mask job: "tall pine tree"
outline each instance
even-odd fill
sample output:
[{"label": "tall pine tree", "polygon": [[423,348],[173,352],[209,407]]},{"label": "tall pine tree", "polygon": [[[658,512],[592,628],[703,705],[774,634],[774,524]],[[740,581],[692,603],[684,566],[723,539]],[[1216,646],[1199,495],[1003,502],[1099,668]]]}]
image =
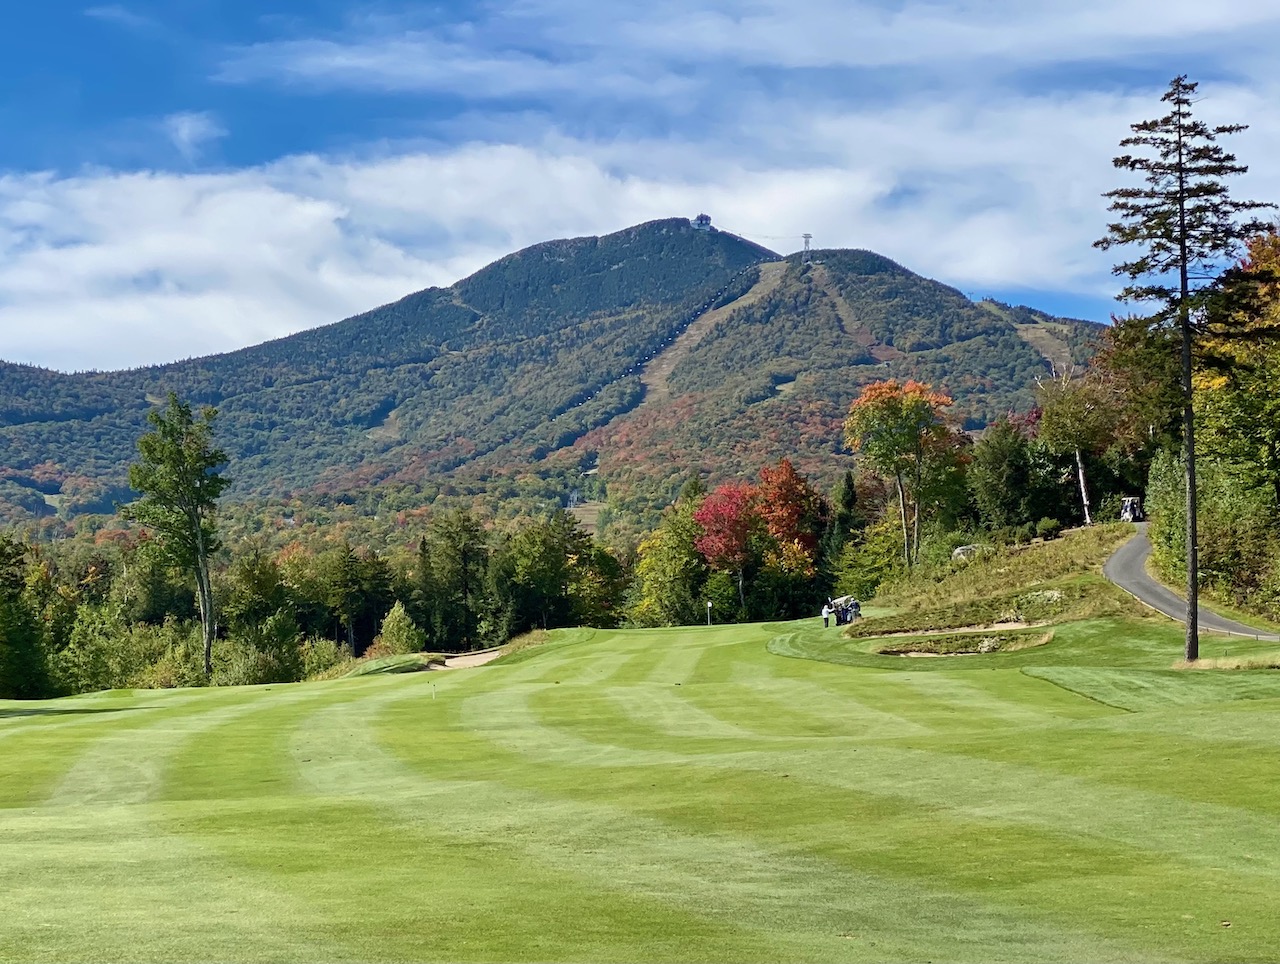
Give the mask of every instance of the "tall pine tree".
[{"label": "tall pine tree", "polygon": [[1119,245],[1138,249],[1134,259],[1116,265],[1112,272],[1129,280],[1118,299],[1157,307],[1144,323],[1153,338],[1175,328],[1181,350],[1182,431],[1185,454],[1187,553],[1186,660],[1198,659],[1198,559],[1196,539],[1195,443],[1192,386],[1194,341],[1214,321],[1213,298],[1225,269],[1238,254],[1244,240],[1264,226],[1249,213],[1272,205],[1232,199],[1224,179],[1248,170],[1216,142],[1219,137],[1244,131],[1244,125],[1209,126],[1191,115],[1197,85],[1182,75],[1175,77],[1162,99],[1170,111],[1160,118],[1131,124],[1132,135],[1121,140],[1121,148],[1138,148],[1142,152],[1114,157],[1115,168],[1140,174],[1142,186],[1118,188],[1105,194],[1117,219],[1094,246],[1106,250]]}]

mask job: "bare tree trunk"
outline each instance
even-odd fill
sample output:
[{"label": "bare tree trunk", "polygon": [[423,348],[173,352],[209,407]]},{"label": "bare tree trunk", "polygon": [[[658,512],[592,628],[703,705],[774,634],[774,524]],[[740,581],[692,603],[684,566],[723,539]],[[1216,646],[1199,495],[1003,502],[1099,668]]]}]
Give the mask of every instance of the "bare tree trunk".
[{"label": "bare tree trunk", "polygon": [[212,676],[212,646],[214,634],[214,623],[213,600],[210,579],[208,558],[200,525],[197,519],[195,573],[197,588],[197,596],[201,619],[204,665],[205,678]]},{"label": "bare tree trunk", "polygon": [[1185,658],[1189,663],[1198,660],[1198,552],[1194,420],[1192,373],[1192,333],[1189,296],[1189,274],[1190,260],[1186,208],[1187,190],[1182,126],[1179,120],[1178,137],[1179,274],[1180,282],[1179,319],[1181,332],[1183,419],[1185,449],[1187,590]]},{"label": "bare tree trunk", "polygon": [[912,543],[912,562],[918,562],[920,546],[920,508],[918,495],[912,505],[912,528],[913,532]]},{"label": "bare tree trunk", "polygon": [[1092,521],[1090,507],[1090,503],[1086,483],[1086,477],[1080,449],[1076,447],[1075,452],[1075,456],[1078,472],[1078,476],[1083,508],[1084,516],[1086,525],[1091,525]]},{"label": "bare tree trunk", "polygon": [[1183,418],[1184,440],[1186,452],[1185,471],[1187,593],[1186,618],[1185,658],[1189,663],[1198,660],[1198,560],[1196,464],[1192,391],[1191,335],[1189,320],[1185,315],[1187,310],[1184,305],[1182,358]]},{"label": "bare tree trunk", "polygon": [[206,676],[212,675],[212,646],[216,630],[213,596],[207,560],[201,564],[201,571],[198,581],[198,593],[201,613],[204,666]]},{"label": "bare tree trunk", "polygon": [[903,539],[904,564],[910,567],[911,563],[910,542],[907,517],[905,493],[901,472],[895,474],[895,478],[899,500],[902,533]]}]

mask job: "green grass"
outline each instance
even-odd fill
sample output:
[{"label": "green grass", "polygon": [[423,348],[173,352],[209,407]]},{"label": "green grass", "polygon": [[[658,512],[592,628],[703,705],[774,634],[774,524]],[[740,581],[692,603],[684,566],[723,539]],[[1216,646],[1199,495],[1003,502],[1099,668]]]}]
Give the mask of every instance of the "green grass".
[{"label": "green grass", "polygon": [[339,678],[352,678],[373,675],[385,675],[418,672],[426,670],[433,664],[443,665],[446,657],[442,654],[426,653],[392,655],[365,660],[357,660],[352,668],[342,673]]},{"label": "green grass", "polygon": [[[518,961],[1271,961],[1280,945],[1280,673],[1171,671],[1182,637],[1174,623],[1119,614],[1056,626],[1048,644],[1010,652],[921,661],[874,654],[874,639],[849,639],[816,621],[672,630],[564,631],[482,668],[251,688],[102,694],[41,704],[0,702],[0,832],[4,888],[0,960]],[[1232,639],[1233,656],[1266,650]]]}]

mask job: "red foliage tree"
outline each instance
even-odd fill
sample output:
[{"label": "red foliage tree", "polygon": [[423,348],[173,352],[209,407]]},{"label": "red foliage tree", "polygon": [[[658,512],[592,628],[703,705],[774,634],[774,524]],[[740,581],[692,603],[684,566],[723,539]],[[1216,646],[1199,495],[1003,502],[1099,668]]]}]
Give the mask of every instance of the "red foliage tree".
[{"label": "red foliage tree", "polygon": [[760,482],[756,489],[757,509],[769,534],[777,544],[776,559],[770,560],[786,571],[797,571],[810,576],[813,572],[819,539],[825,514],[825,506],[821,497],[794,467],[790,460],[784,457],[774,466],[764,466],[760,472]]},{"label": "red foliage tree", "polygon": [[759,519],[756,509],[756,488],[747,483],[729,483],[719,487],[707,495],[693,517],[702,529],[702,534],[695,539],[695,547],[703,556],[711,568],[729,572],[736,576],[740,605],[746,606],[743,584],[745,567],[751,556],[751,537]]}]

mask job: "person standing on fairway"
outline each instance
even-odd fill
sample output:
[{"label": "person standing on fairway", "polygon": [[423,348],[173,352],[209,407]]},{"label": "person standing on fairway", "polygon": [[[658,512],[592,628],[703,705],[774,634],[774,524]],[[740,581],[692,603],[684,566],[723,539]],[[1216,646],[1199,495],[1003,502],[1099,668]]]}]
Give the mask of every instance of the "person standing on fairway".
[{"label": "person standing on fairway", "polygon": [[829,604],[824,604],[821,611],[821,615],[823,622],[824,628],[829,628],[829,623],[831,611]]}]

